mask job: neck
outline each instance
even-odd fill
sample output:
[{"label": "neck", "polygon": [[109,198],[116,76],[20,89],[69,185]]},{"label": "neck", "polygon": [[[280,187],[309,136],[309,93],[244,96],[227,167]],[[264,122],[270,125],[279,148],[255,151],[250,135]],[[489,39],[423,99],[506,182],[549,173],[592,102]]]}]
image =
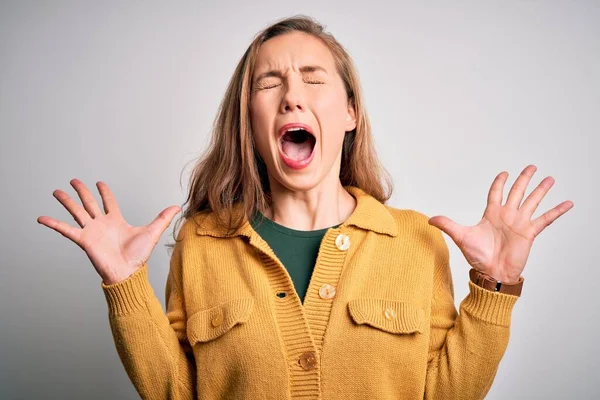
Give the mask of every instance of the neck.
[{"label": "neck", "polygon": [[322,229],[337,225],[345,221],[352,213],[356,206],[356,199],[345,190],[338,178],[337,184],[328,184],[324,182],[313,188],[306,190],[291,190],[277,183],[271,185],[271,193],[272,203],[265,213],[266,217],[279,224],[292,229],[308,231]]}]

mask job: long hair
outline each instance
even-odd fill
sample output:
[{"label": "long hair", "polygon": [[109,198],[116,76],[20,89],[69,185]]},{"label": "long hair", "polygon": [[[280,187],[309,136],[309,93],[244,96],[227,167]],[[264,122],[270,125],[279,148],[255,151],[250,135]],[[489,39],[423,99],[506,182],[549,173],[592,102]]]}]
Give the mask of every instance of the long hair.
[{"label": "long hair", "polygon": [[[209,148],[199,157],[191,174],[188,196],[182,207],[182,212],[174,227],[173,237],[180,221],[203,212],[214,212],[219,225],[231,233],[238,229],[249,216],[253,215],[257,210],[264,214],[271,201],[269,183],[266,165],[255,148],[250,119],[250,98],[252,78],[260,46],[269,39],[296,31],[307,33],[319,38],[327,45],[333,56],[338,71],[343,81],[348,99],[354,107],[356,116],[356,129],[346,133],[343,143],[339,180],[343,186],[357,186],[384,204],[391,197],[393,185],[389,174],[380,163],[375,151],[371,128],[364,104],[358,74],[350,56],[341,44],[316,21],[308,16],[298,15],[280,20],[264,29],[256,35],[240,60],[230,80],[214,121]],[[233,213],[233,207],[242,203],[242,213]]]}]

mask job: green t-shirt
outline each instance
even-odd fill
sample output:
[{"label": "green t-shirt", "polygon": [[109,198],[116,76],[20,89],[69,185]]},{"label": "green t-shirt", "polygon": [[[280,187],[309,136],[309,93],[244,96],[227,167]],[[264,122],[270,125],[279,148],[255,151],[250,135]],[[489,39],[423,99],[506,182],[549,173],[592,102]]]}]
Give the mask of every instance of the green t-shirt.
[{"label": "green t-shirt", "polygon": [[[252,219],[250,219],[250,223],[253,228],[268,244],[282,263],[286,268],[292,280],[299,297],[303,302],[308,288],[323,236],[329,228],[310,231],[304,231],[292,229],[279,224],[265,217],[260,224],[263,214],[257,211]],[[330,227],[335,229],[340,224]]]}]

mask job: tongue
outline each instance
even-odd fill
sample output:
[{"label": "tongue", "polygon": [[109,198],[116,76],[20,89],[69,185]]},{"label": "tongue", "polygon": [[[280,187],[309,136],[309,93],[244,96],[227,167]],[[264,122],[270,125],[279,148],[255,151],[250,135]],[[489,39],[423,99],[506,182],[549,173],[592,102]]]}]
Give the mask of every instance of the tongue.
[{"label": "tongue", "polygon": [[310,140],[306,140],[300,143],[296,143],[291,141],[284,140],[282,144],[282,149],[285,154],[290,158],[296,161],[301,161],[307,159],[310,155],[312,151],[312,147]]}]

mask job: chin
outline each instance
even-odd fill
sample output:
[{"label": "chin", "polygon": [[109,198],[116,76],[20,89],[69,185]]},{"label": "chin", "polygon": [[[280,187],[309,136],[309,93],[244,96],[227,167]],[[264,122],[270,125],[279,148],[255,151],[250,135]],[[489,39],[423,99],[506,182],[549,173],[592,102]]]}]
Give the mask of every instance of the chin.
[{"label": "chin", "polygon": [[[285,166],[281,166],[278,175],[275,179],[276,180],[275,184],[287,190],[297,192],[305,192],[316,188],[325,183],[325,181],[329,181],[328,173],[323,174],[322,170],[315,168],[314,171],[304,170],[302,172],[294,171],[286,171]],[[336,185],[337,181],[335,181]]]},{"label": "chin", "polygon": [[307,171],[303,171],[302,173],[295,173],[287,174],[284,176],[280,176],[276,178],[276,184],[290,191],[299,192],[303,192],[308,191],[317,187],[323,182],[323,178],[316,173],[311,173]]}]

